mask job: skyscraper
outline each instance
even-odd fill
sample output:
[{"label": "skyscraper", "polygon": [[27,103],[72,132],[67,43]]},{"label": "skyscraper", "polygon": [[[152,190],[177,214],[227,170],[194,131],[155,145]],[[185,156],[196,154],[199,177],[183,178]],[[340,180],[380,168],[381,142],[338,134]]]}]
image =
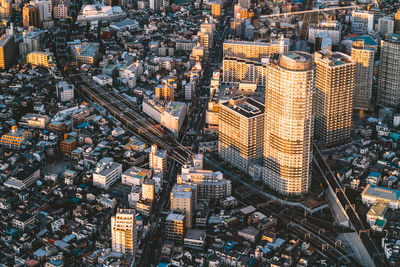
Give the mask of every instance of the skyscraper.
[{"label": "skyscraper", "polygon": [[218,144],[219,154],[222,159],[227,162],[248,174],[249,163],[258,161],[262,159],[264,131],[264,105],[250,98],[247,98],[243,96],[237,96],[220,105],[219,114],[219,142]]},{"label": "skyscraper", "polygon": [[40,27],[40,11],[38,7],[32,4],[26,4],[23,8],[22,15],[23,13],[23,26],[26,28],[31,27],[29,26]]},{"label": "skyscraper", "polygon": [[338,52],[332,52],[329,50],[322,50],[315,53],[315,62],[317,67],[316,88],[316,93],[314,99],[315,125],[315,136],[319,139],[327,146],[332,146],[344,143],[350,139],[352,127],[352,116],[354,89],[354,78],[355,64],[351,57],[345,54]]},{"label": "skyscraper", "polygon": [[17,48],[14,39],[14,35],[4,34],[0,39],[0,69],[2,70],[6,70],[11,66],[14,61],[16,57],[17,52]]},{"label": "skyscraper", "polygon": [[378,105],[382,106],[386,106],[395,108],[399,106],[400,102],[400,62],[399,58],[400,52],[400,34],[388,34],[385,39],[381,41],[380,62],[380,68],[378,82],[378,94],[377,99]]},{"label": "skyscraper", "polygon": [[375,52],[377,47],[376,43],[371,37],[366,37],[353,40],[351,51],[351,56],[353,60],[356,64],[355,69],[354,92],[354,108],[362,110],[368,110],[371,104],[372,90]]},{"label": "skyscraper", "polygon": [[136,217],[135,210],[129,209],[118,209],[116,215],[111,217],[111,223],[112,245],[112,250],[117,252],[128,253],[135,255],[137,247]]},{"label": "skyscraper", "polygon": [[264,182],[271,188],[284,195],[301,195],[309,191],[311,180],[311,169],[312,149],[311,144],[313,133],[312,106],[312,97],[315,90],[315,67],[313,56],[304,52],[289,52],[281,55],[279,61],[274,63],[269,66],[269,77],[268,84],[266,88],[265,103],[264,171],[263,176]]}]

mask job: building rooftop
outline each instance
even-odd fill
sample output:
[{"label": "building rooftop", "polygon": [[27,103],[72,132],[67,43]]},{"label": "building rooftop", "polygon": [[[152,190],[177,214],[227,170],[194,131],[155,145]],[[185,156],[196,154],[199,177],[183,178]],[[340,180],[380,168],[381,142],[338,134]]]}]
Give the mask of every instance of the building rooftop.
[{"label": "building rooftop", "polygon": [[400,199],[400,190],[391,189],[374,185],[368,184],[363,191],[361,195],[364,196],[369,196],[378,198],[382,200],[393,201],[399,201]]},{"label": "building rooftop", "polygon": [[295,51],[291,51],[280,56],[279,64],[282,68],[287,69],[293,71],[305,71],[313,69],[315,67],[314,60],[313,56],[310,54],[305,52]]},{"label": "building rooftop", "polygon": [[223,106],[225,106],[239,114],[244,116],[247,118],[252,118],[264,114],[264,109],[265,111],[264,105],[257,101],[251,98],[247,98],[243,96],[238,96],[232,98],[227,102],[222,103]]},{"label": "building rooftop", "polygon": [[185,216],[181,214],[171,213],[167,215],[166,220],[167,221],[182,221],[182,223],[185,219]]},{"label": "building rooftop", "polygon": [[333,52],[329,50],[325,49],[319,51],[315,53],[316,62],[323,62],[331,67],[333,67],[345,65],[350,64],[355,64],[351,57],[343,53],[339,52]]},{"label": "building rooftop", "polygon": [[173,196],[173,198],[178,198],[189,199],[191,197],[192,193],[193,192],[188,191],[190,192],[182,191],[184,192],[177,191],[175,191],[171,193]]},{"label": "building rooftop", "polygon": [[392,33],[393,34],[387,34],[385,39],[384,40],[388,42],[397,43],[395,44],[400,44],[400,34],[396,34]]}]

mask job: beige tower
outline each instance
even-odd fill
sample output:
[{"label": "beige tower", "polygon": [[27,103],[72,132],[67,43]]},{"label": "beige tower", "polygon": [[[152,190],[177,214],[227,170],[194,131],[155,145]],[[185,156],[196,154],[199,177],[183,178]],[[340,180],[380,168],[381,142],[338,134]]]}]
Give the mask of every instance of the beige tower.
[{"label": "beige tower", "polygon": [[264,170],[263,177],[264,181],[269,187],[283,195],[301,195],[309,191],[311,180],[311,168],[312,150],[311,143],[313,134],[312,103],[313,92],[315,91],[315,65],[312,55],[304,52],[289,52],[280,56],[279,62],[269,65],[269,78],[265,96],[264,161]]},{"label": "beige tower", "polygon": [[111,217],[112,246],[112,250],[117,252],[128,253],[134,255],[136,254],[137,244],[136,219],[136,215],[135,210],[129,209],[118,209],[116,215]]},{"label": "beige tower", "polygon": [[376,45],[370,45],[365,42],[366,41],[361,39],[353,41],[351,51],[351,56],[353,60],[356,64],[355,68],[354,91],[354,109],[364,110],[368,110],[371,104],[372,90],[373,79],[374,63],[374,59],[375,55]]},{"label": "beige tower", "polygon": [[354,93],[354,80],[355,64],[351,57],[345,54],[338,52],[332,52],[328,50],[324,50],[315,53],[315,62],[317,67],[316,92],[314,99],[315,123],[315,136],[327,146],[333,146],[347,142],[351,138],[352,122],[353,99]]}]

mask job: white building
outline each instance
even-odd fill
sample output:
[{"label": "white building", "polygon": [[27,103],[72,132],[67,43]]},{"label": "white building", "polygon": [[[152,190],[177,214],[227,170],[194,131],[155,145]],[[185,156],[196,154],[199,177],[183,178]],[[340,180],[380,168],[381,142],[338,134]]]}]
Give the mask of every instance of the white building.
[{"label": "white building", "polygon": [[50,0],[34,0],[30,2],[30,3],[38,7],[39,9],[40,16],[40,20],[41,22],[46,21],[51,21],[52,19],[52,4]]},{"label": "white building", "polygon": [[105,74],[98,74],[100,75],[96,75],[92,77],[95,82],[102,86],[104,86],[108,85],[112,86],[113,81],[112,77],[109,76]]},{"label": "white building", "polygon": [[57,94],[58,98],[63,102],[67,102],[73,100],[74,98],[74,85],[70,84],[69,83],[65,81],[60,81],[62,82],[58,82],[56,86]]},{"label": "white building", "polygon": [[373,27],[374,23],[373,22],[374,16],[373,14],[368,12],[369,11],[356,10],[358,11],[352,11],[350,19],[352,26],[352,30],[354,33],[363,34],[369,33],[369,32],[373,31]]},{"label": "white building", "polygon": [[163,173],[166,172],[167,168],[167,151],[165,150],[158,149],[156,144],[153,144],[151,147],[151,151],[149,155],[149,164],[150,168],[154,170],[158,170]]},{"label": "white building", "polygon": [[96,4],[92,5],[83,5],[81,11],[78,16],[77,18],[77,22],[90,21],[100,20],[113,21],[118,21],[127,17],[127,14],[118,6],[108,6],[101,4],[97,2]]},{"label": "white building", "polygon": [[383,36],[386,36],[386,34],[390,34],[394,33],[394,24],[395,24],[394,20],[389,17],[384,17],[380,18],[379,17],[376,31],[380,33],[382,37]]},{"label": "white building", "polygon": [[322,22],[318,24],[309,26],[308,37],[308,42],[314,44],[315,44],[315,40],[318,35],[322,33],[326,33],[331,40],[333,45],[338,45],[341,40],[341,27],[340,22],[334,21],[330,22]]},{"label": "white building", "polygon": [[93,186],[94,186],[107,190],[118,180],[121,178],[122,170],[122,164],[117,163],[115,162],[110,158],[102,158],[98,163],[95,171],[93,174]]},{"label": "white building", "polygon": [[25,30],[23,33],[23,37],[22,41],[19,45],[19,51],[21,55],[29,54],[30,53],[34,51],[41,51],[42,49],[42,38],[44,34],[44,31],[40,30],[35,30],[29,31]]},{"label": "white building", "polygon": [[124,184],[132,186],[137,185],[137,186],[141,186],[142,185],[144,180],[146,179],[150,179],[151,177],[151,170],[146,169],[134,166],[131,167],[124,172],[122,174],[121,183]]}]

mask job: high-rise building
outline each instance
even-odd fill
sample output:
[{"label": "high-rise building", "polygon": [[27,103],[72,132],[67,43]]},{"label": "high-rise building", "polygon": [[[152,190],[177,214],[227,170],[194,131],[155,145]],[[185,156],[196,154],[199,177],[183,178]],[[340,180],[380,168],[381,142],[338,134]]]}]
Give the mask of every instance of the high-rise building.
[{"label": "high-rise building", "polygon": [[173,211],[169,214],[168,214],[165,220],[165,236],[167,240],[171,240],[178,243],[183,243],[183,239],[185,235],[186,231],[185,222],[185,216],[183,211],[182,210],[179,214],[179,211]]},{"label": "high-rise building", "polygon": [[255,42],[244,41],[228,40],[224,41],[223,46],[223,53],[224,57],[235,57],[235,58],[251,60],[259,62],[264,58],[267,58],[271,55],[276,53],[281,54],[289,51],[289,40],[282,37],[278,40],[274,40],[269,43]]},{"label": "high-rise building", "polygon": [[332,146],[348,142],[351,136],[352,124],[352,113],[353,107],[355,64],[351,57],[343,53],[337,52],[332,52],[328,50],[322,50],[315,53],[315,62],[317,67],[316,88],[316,92],[314,96],[315,130],[315,136],[323,142],[327,146]]},{"label": "high-rise building", "polygon": [[356,64],[355,68],[354,91],[354,109],[367,110],[370,108],[372,95],[373,73],[374,71],[374,59],[377,46],[375,42],[372,38],[367,38],[354,39],[351,50],[351,56],[353,60]]},{"label": "high-rise building", "polygon": [[313,94],[315,90],[315,64],[312,55],[304,52],[289,52],[281,55],[279,61],[269,65],[269,77],[265,98],[265,109],[264,170],[263,177],[264,181],[269,187],[283,195],[301,195],[309,191],[311,180],[311,168],[312,150],[311,143],[313,135],[312,102]]},{"label": "high-rise building", "polygon": [[221,16],[222,12],[222,2],[218,0],[214,1],[213,0],[211,7],[211,14],[213,17],[217,17],[217,18]]},{"label": "high-rise building", "polygon": [[219,156],[225,161],[246,173],[248,173],[249,163],[260,161],[263,156],[264,121],[264,105],[250,98],[247,98],[243,96],[238,96],[233,98],[232,98],[227,102],[221,104],[219,110],[219,140],[218,144]]},{"label": "high-rise building", "polygon": [[193,195],[191,191],[172,191],[170,195],[170,206],[171,210],[180,210],[185,212],[185,224],[186,228],[191,228],[192,226],[192,221],[193,199]]},{"label": "high-rise building", "polygon": [[149,5],[150,9],[155,10],[153,11],[157,11],[161,9],[162,6],[163,8],[163,0],[149,0]]},{"label": "high-rise building", "polygon": [[45,32],[41,30],[29,29],[31,30],[24,30],[23,35],[23,40],[24,41],[19,44],[19,49],[20,55],[25,55],[34,51],[41,51],[42,49],[42,41]]},{"label": "high-rise building", "polygon": [[383,36],[387,36],[385,35],[390,34],[394,33],[394,29],[395,21],[391,18],[386,16],[378,19],[378,23],[376,31],[380,33],[382,37]]},{"label": "high-rise building", "polygon": [[142,199],[147,200],[154,200],[155,194],[155,184],[154,180],[150,179],[145,179],[143,183],[141,188],[142,194]]},{"label": "high-rise building", "polygon": [[23,13],[23,25],[26,29],[27,28],[31,26],[38,27],[38,28],[41,26],[40,13],[39,7],[36,6],[32,4],[26,4],[23,8],[22,15]]},{"label": "high-rise building", "polygon": [[111,224],[112,246],[112,250],[117,252],[128,253],[134,255],[136,254],[137,244],[136,218],[135,210],[129,209],[118,209],[116,215],[111,217]]},{"label": "high-rise building", "polygon": [[400,62],[399,58],[400,52],[400,34],[389,34],[385,39],[381,41],[380,62],[380,67],[378,81],[378,92],[377,101],[378,105],[382,106],[386,106],[395,108],[399,106],[400,102]]},{"label": "high-rise building", "polygon": [[10,35],[6,34],[0,38],[0,69],[3,70],[8,70],[12,65],[15,60],[17,53],[17,49],[14,38],[14,35]]},{"label": "high-rise building", "polygon": [[156,144],[153,144],[151,147],[151,151],[149,157],[149,162],[150,168],[154,170],[158,170],[164,173],[167,169],[167,151],[159,149],[158,149]]},{"label": "high-rise building", "polygon": [[175,86],[171,84],[167,83],[161,85],[159,85],[155,87],[155,95],[157,99],[167,101],[174,101]]},{"label": "high-rise building", "polygon": [[231,57],[225,57],[223,61],[223,68],[222,66],[223,74],[223,82],[228,83],[233,83],[246,82],[256,84],[260,86],[265,86],[267,82],[268,74],[267,64],[265,63],[250,60],[242,59]]},{"label": "high-rise building", "polygon": [[396,34],[400,34],[400,9],[396,12],[395,17],[395,23],[394,30]]}]

